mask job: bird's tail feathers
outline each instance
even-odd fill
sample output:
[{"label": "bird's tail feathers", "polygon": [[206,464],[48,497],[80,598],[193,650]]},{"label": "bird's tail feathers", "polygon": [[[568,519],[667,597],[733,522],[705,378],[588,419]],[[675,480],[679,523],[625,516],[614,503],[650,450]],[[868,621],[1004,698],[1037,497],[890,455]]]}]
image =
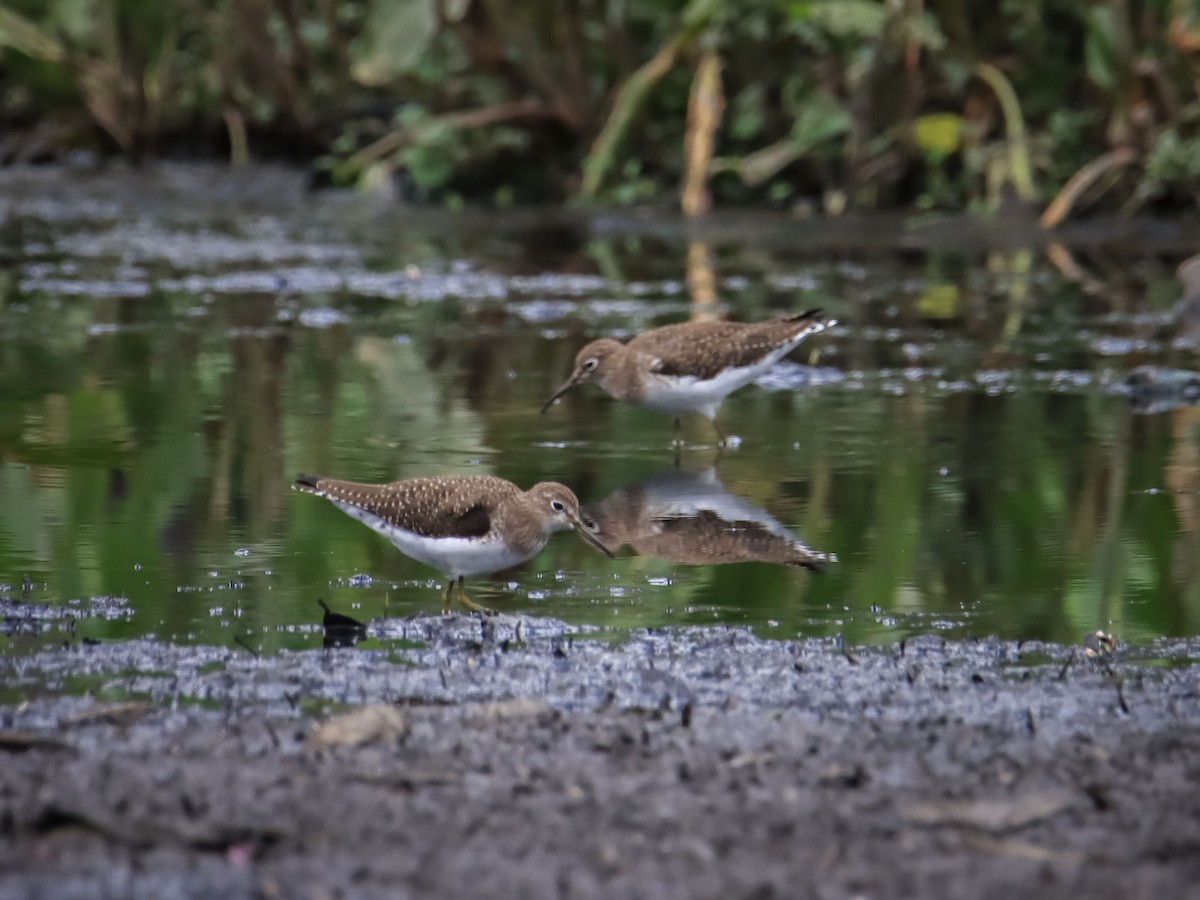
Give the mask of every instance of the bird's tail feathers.
[{"label": "bird's tail feathers", "polygon": [[322,480],[320,476],[309,475],[301,473],[297,475],[295,482],[293,484],[293,489],[303,492],[320,495],[325,493],[320,487],[320,481]]},{"label": "bird's tail feathers", "polygon": [[784,321],[802,326],[796,331],[795,340],[813,334],[819,333],[838,323],[835,319],[826,319],[823,309],[818,308],[784,317]]}]

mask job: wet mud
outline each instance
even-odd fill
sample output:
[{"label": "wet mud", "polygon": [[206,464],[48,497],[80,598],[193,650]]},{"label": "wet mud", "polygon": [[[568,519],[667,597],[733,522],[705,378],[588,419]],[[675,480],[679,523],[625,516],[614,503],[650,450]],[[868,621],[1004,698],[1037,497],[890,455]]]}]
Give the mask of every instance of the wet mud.
[{"label": "wet mud", "polygon": [[[0,660],[0,679],[32,699],[0,709],[0,897],[602,897],[1185,896],[1200,873],[1200,640],[1182,639],[1117,649],[1099,662],[1061,645],[921,637],[886,646],[846,647],[836,640],[765,641],[732,627],[635,632],[620,644],[549,619],[422,616],[366,624],[385,649],[344,647],[262,656],[250,650],[175,646],[149,641],[59,647]],[[63,694],[64,686],[96,684],[87,696]]]}]

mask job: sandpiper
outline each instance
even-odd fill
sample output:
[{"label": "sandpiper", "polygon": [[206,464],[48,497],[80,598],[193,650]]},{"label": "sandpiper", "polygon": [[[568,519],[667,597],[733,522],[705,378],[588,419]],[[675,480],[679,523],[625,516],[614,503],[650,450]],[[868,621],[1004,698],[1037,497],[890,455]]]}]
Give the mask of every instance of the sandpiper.
[{"label": "sandpiper", "polygon": [[727,395],[759,378],[807,337],[836,323],[824,321],[819,309],[756,323],[716,322],[689,322],[659,327],[637,335],[625,345],[609,338],[590,342],[577,353],[573,373],[542,408],[542,413],[574,385],[593,381],[615,399],[673,415],[678,433],[682,413],[699,412],[714,423],[721,447],[728,440],[717,419],[718,408]]},{"label": "sandpiper", "polygon": [[458,585],[458,601],[467,608],[491,613],[465,596],[465,576],[496,572],[530,559],[543,549],[552,533],[572,529],[611,558],[612,553],[585,529],[576,495],[567,487],[555,482],[540,482],[525,492],[508,480],[492,476],[418,477],[385,484],[365,484],[300,474],[292,487],[300,491],[321,496],[391,541],[403,554],[443,572],[449,579],[443,597],[443,606],[448,609],[455,580]]}]

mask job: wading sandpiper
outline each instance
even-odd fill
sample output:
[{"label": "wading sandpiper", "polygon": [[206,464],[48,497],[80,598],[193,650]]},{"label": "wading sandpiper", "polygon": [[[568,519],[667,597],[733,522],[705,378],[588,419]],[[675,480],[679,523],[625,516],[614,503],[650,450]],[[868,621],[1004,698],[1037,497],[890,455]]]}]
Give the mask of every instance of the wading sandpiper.
[{"label": "wading sandpiper", "polygon": [[510,481],[493,476],[421,477],[384,484],[365,484],[300,474],[293,487],[299,491],[321,496],[391,541],[403,554],[443,572],[449,579],[443,597],[443,608],[449,608],[453,585],[457,582],[459,603],[480,612],[492,612],[466,597],[464,585],[465,576],[495,572],[528,560],[541,551],[553,532],[573,530],[611,558],[612,553],[585,529],[576,495],[565,485],[544,481],[524,492]]},{"label": "wading sandpiper", "polygon": [[727,395],[762,376],[805,338],[836,323],[824,321],[819,309],[756,323],[716,322],[688,322],[664,326],[641,333],[625,344],[606,338],[590,342],[577,353],[573,373],[542,408],[543,412],[573,386],[593,381],[615,399],[673,415],[678,433],[680,416],[695,411],[712,421],[723,447],[727,438],[717,419],[718,408]]}]

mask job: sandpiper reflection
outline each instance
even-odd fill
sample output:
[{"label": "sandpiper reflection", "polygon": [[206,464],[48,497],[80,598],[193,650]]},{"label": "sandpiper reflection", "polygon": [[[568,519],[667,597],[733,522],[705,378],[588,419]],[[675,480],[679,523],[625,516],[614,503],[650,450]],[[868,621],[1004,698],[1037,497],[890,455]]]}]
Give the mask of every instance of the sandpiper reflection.
[{"label": "sandpiper reflection", "polygon": [[761,562],[804,567],[817,571],[837,557],[811,549],[762,508],[727,491],[712,468],[699,471],[670,470],[619,489],[603,501],[583,508],[587,528],[611,550],[627,544],[639,555],[655,556],[686,565],[707,565],[743,562]]}]

